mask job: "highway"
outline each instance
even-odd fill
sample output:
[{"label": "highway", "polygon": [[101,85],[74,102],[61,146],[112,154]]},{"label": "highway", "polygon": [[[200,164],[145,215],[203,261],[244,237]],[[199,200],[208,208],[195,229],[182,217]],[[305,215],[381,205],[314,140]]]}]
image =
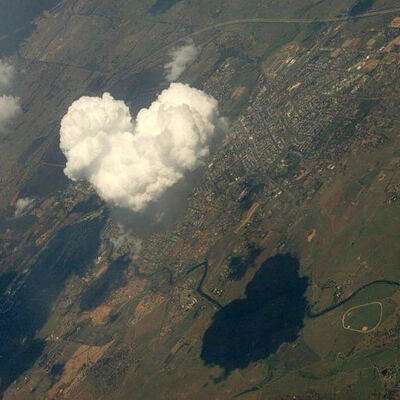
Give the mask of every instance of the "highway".
[{"label": "highway", "polygon": [[234,25],[259,24],[308,24],[325,23],[323,24],[343,22],[360,19],[371,18],[400,12],[400,7],[374,11],[354,16],[347,15],[328,18],[248,18],[231,20],[211,25],[205,27],[183,36],[177,39],[155,51],[150,55],[145,57],[134,65],[137,67],[141,65],[149,59],[160,53],[161,53],[170,48],[177,45],[181,42],[196,36],[216,29],[223,28]]},{"label": "highway", "polygon": [[261,24],[265,23],[269,24],[273,23],[284,24],[290,24],[294,23],[299,24],[331,23],[338,22],[345,22],[351,20],[370,18],[378,16],[400,12],[400,7],[390,9],[374,11],[358,15],[359,16],[347,16],[349,15],[327,18],[254,18],[239,19],[223,22],[208,26],[185,36],[184,38],[193,36],[212,30],[232,25],[245,24]]}]

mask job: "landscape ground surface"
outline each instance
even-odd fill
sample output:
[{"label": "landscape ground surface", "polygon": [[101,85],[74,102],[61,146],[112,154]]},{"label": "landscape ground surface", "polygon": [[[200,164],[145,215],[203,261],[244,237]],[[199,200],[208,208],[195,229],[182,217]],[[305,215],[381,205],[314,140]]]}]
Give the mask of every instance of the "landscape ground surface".
[{"label": "landscape ground surface", "polygon": [[[19,74],[15,89],[24,112],[0,142],[0,393],[4,400],[57,399],[69,400],[160,399],[344,399],[400,399],[400,96],[400,6],[397,0],[212,0],[67,0],[58,2],[43,1],[37,8],[18,14],[18,7],[6,19],[12,27],[0,32],[0,54],[14,64]],[[59,148],[59,125],[70,104],[82,95],[100,95],[106,91],[129,104],[132,114],[149,105],[166,85],[162,70],[170,50],[189,37],[201,50],[197,60],[182,74],[181,81],[203,90],[218,99],[220,112],[229,119],[229,130],[199,174],[172,221],[149,229],[138,229],[124,241],[109,209],[87,183],[69,181],[62,172],[66,161]],[[14,217],[16,200],[27,197],[35,200],[32,208],[22,216]],[[19,0],[13,6],[28,7],[30,2]]]}]

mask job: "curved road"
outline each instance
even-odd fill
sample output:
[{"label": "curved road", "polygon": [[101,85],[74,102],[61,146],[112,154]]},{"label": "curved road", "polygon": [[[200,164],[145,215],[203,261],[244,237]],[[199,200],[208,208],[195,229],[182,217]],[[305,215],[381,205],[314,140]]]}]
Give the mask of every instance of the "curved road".
[{"label": "curved road", "polygon": [[400,12],[400,7],[390,9],[374,11],[354,16],[347,16],[349,15],[329,18],[302,18],[251,18],[237,19],[223,22],[208,26],[188,34],[177,39],[155,51],[150,55],[145,57],[134,65],[136,67],[141,65],[150,58],[188,39],[203,33],[220,28],[222,28],[233,25],[248,24],[290,24],[294,23],[301,24],[329,23],[344,22],[351,20],[368,18]]},{"label": "curved road", "polygon": [[336,17],[328,18],[257,18],[251,18],[239,19],[223,22],[203,28],[199,30],[187,35],[182,39],[177,40],[184,40],[185,38],[197,35],[207,31],[231,25],[243,24],[266,23],[271,23],[290,24],[294,23],[303,24],[326,23],[340,22],[344,22],[349,20],[369,18],[393,13],[400,12],[400,7],[366,13],[355,16],[348,16],[348,15]]}]

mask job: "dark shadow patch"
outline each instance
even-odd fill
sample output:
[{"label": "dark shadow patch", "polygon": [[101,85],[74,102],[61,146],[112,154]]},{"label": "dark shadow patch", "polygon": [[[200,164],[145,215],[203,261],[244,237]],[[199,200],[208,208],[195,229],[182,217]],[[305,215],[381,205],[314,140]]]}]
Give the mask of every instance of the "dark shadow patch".
[{"label": "dark shadow patch", "polygon": [[2,296],[5,292],[13,280],[16,278],[17,274],[16,272],[12,271],[10,272],[5,273],[1,275],[0,276],[0,296]]},{"label": "dark shadow patch", "polygon": [[22,154],[19,158],[18,160],[18,164],[20,165],[24,165],[29,158],[39,149],[46,140],[46,137],[40,137],[36,139],[35,139]]},{"label": "dark shadow patch", "polygon": [[164,76],[164,69],[162,65],[159,65],[134,74],[129,75],[112,85],[108,90],[115,99],[123,99],[129,107],[132,115],[135,117],[138,112],[143,108],[148,108],[153,103],[157,96],[166,86]]},{"label": "dark shadow patch", "polygon": [[80,303],[80,310],[83,311],[91,310],[102,304],[113,291],[125,285],[126,283],[126,279],[124,275],[124,271],[128,266],[131,260],[127,257],[123,256],[113,262],[105,272],[88,287],[82,296]]},{"label": "dark shadow patch", "polygon": [[34,215],[24,215],[19,217],[18,217],[10,221],[11,222],[9,226],[13,231],[18,233],[22,233],[29,229],[31,227],[37,222],[38,218]]},{"label": "dark shadow patch", "polygon": [[262,184],[258,184],[251,180],[249,182],[245,183],[245,186],[237,200],[240,204],[242,209],[245,210],[249,210],[254,202],[257,196],[262,193],[264,189],[264,185]]},{"label": "dark shadow patch", "polygon": [[[0,369],[0,381],[1,385],[0,389],[0,393],[14,380],[18,377],[25,371],[32,367],[36,360],[39,358],[43,351],[45,346],[45,341],[41,339],[27,338],[23,338],[19,337],[20,341],[17,351],[11,355],[11,357],[5,361],[3,366],[3,360]],[[2,370],[7,367],[6,371]]]},{"label": "dark shadow patch", "polygon": [[150,7],[149,12],[150,14],[155,15],[162,14],[166,12],[173,6],[181,0],[156,0],[156,2]]},{"label": "dark shadow patch", "polygon": [[356,16],[363,13],[367,12],[373,5],[374,4],[374,0],[358,0],[352,7],[349,12],[349,15],[352,16]]},{"label": "dark shadow patch", "polygon": [[298,276],[299,264],[297,259],[289,254],[279,254],[265,261],[245,290],[246,298],[235,300],[217,312],[211,325],[204,334],[201,357],[206,365],[218,365],[225,369],[225,378],[232,370],[245,368],[252,362],[266,358],[277,351],[282,343],[296,341],[302,328],[307,306],[305,294],[308,284],[308,278]]},{"label": "dark shadow patch", "polygon": [[31,34],[35,27],[34,22],[35,19],[42,14],[42,12],[56,6],[60,2],[56,0],[1,0],[0,3],[1,8],[0,19],[0,36],[2,39],[0,42],[0,55],[3,56],[11,54],[17,50],[21,42]]},{"label": "dark shadow patch", "polygon": [[64,369],[64,364],[60,363],[55,363],[52,367],[50,371],[50,376],[54,379],[58,378],[60,376]]},{"label": "dark shadow patch", "polygon": [[144,236],[148,236],[156,232],[167,231],[175,225],[176,221],[180,219],[186,209],[189,196],[193,189],[200,181],[203,175],[203,168],[198,168],[197,170],[189,172],[185,175],[185,178],[166,190],[158,199],[148,205],[147,208],[140,212],[136,212],[126,209],[115,207],[111,207],[111,214],[115,222],[123,227],[126,232],[130,232],[134,235]]},{"label": "dark shadow patch", "polygon": [[379,104],[379,100],[372,99],[364,99],[366,100],[361,100],[359,104],[357,113],[355,117],[355,121],[359,121],[365,118],[371,111],[375,106]]},{"label": "dark shadow patch", "polygon": [[37,169],[22,187],[20,197],[46,197],[53,193],[66,187],[69,181],[64,172],[64,168],[66,163],[66,159],[59,147],[59,136],[57,135],[47,150],[41,163]]},{"label": "dark shadow patch", "polygon": [[95,193],[91,195],[90,194],[89,198],[75,205],[71,212],[86,214],[96,211],[103,205],[103,203],[99,196]]},{"label": "dark shadow patch", "polygon": [[103,94],[104,90],[105,87],[109,77],[101,75],[103,76],[98,76],[92,79],[87,88],[88,91],[92,92],[93,95],[100,96]]},{"label": "dark shadow patch", "polygon": [[240,255],[232,257],[229,263],[229,272],[228,279],[236,281],[242,279],[246,273],[249,268],[253,267],[256,259],[261,252],[261,249],[253,243],[252,243],[247,246],[245,254]]},{"label": "dark shadow patch", "polygon": [[156,66],[140,72],[132,74],[119,81],[110,87],[109,91],[116,99],[124,99],[129,102],[133,100],[138,96],[142,94],[149,93],[151,94],[154,101],[155,94],[159,89],[160,85],[164,82],[164,70],[163,66]]},{"label": "dark shadow patch", "polygon": [[0,349],[0,393],[6,389],[10,383],[20,376],[23,372],[30,368],[40,355],[45,345],[45,341],[36,337],[36,333],[45,323],[54,303],[62,291],[67,280],[72,274],[82,275],[97,254],[100,243],[99,235],[104,222],[104,217],[72,225],[60,230],[50,242],[28,274],[22,276],[7,285],[9,289],[0,298],[0,330],[1,334]]}]

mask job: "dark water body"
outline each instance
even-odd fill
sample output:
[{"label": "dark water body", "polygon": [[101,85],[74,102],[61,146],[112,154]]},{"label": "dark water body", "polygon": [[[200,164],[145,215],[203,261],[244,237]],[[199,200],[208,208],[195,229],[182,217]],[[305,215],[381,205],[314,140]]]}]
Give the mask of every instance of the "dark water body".
[{"label": "dark water body", "polygon": [[305,294],[308,284],[308,278],[299,276],[299,262],[295,257],[289,254],[280,254],[266,260],[254,276],[253,280],[247,285],[245,292],[246,298],[233,301],[217,312],[211,325],[204,334],[201,357],[206,365],[217,365],[225,369],[225,376],[235,369],[246,368],[251,362],[266,358],[277,350],[282,343],[296,341],[303,326],[307,305]]},{"label": "dark water body", "polygon": [[162,14],[166,12],[174,5],[180,1],[181,0],[156,0],[156,1],[153,6],[149,8],[149,13],[153,15]]},{"label": "dark water body", "polygon": [[57,0],[0,0],[0,57],[12,54],[17,50],[21,42],[33,32],[34,28],[33,21],[43,13],[43,11],[48,10],[58,5],[61,1]]},{"label": "dark water body", "polygon": [[36,333],[45,323],[54,303],[62,290],[69,277],[73,274],[82,275],[97,254],[98,248],[100,243],[99,234],[104,223],[104,219],[101,218],[69,226],[58,232],[43,252],[29,274],[17,279],[13,276],[2,276],[2,293],[0,293],[0,393],[26,370],[31,367],[41,354],[44,347],[44,341],[35,337]]}]

